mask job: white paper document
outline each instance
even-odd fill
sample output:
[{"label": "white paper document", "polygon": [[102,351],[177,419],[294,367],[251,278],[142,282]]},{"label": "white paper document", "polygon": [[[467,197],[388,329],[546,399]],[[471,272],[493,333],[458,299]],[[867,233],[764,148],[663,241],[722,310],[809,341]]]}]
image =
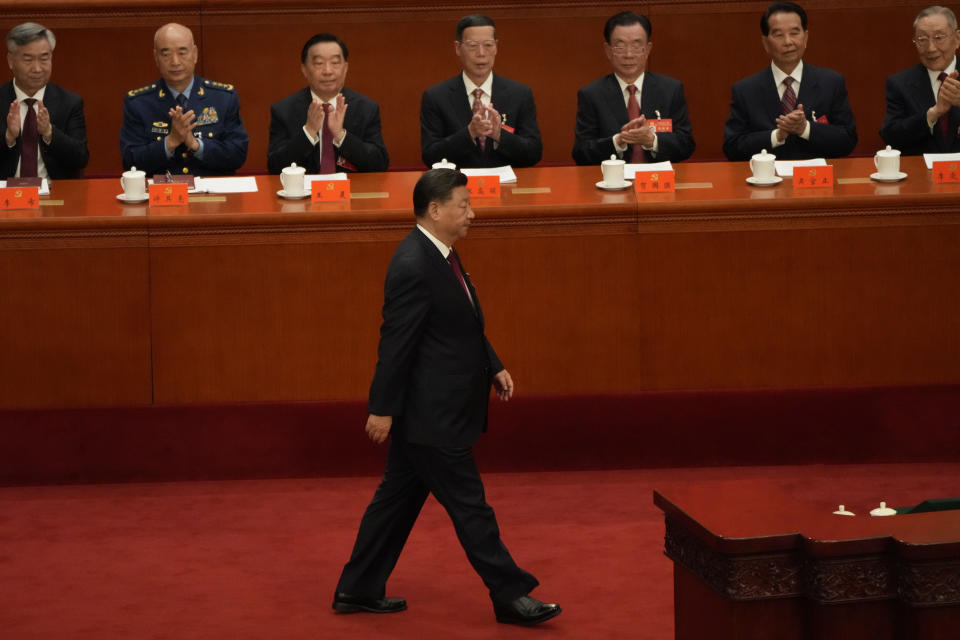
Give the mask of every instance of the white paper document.
[{"label": "white paper document", "polygon": [[251,176],[246,176],[242,177],[194,177],[194,186],[197,192],[204,192],[214,194],[243,193],[254,193],[258,191],[255,177]]},{"label": "white paper document", "polygon": [[462,169],[461,171],[464,175],[471,176],[499,176],[501,184],[517,183],[517,178],[511,166],[507,165],[508,166],[485,168],[478,168]]},{"label": "white paper document", "polygon": [[[42,196],[46,196],[50,195],[50,189],[48,180],[44,177],[38,191],[38,195]],[[0,188],[6,187],[6,180],[0,180]]]},{"label": "white paper document", "polygon": [[791,161],[775,161],[775,166],[776,174],[781,177],[792,177],[794,168],[800,166],[826,166],[828,162],[823,158],[815,158],[815,159]]},{"label": "white paper document", "polygon": [[663,161],[665,162],[649,163],[629,163],[624,165],[624,179],[629,180],[634,179],[637,171],[674,171],[670,161]]},{"label": "white paper document", "polygon": [[925,153],[923,156],[927,169],[932,171],[934,161],[960,161],[960,153]]}]

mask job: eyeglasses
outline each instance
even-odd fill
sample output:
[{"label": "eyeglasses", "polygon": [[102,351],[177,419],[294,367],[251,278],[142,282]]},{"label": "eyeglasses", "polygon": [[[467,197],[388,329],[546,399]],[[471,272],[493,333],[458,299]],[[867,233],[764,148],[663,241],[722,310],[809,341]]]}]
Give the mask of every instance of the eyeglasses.
[{"label": "eyeglasses", "polygon": [[936,34],[931,38],[927,36],[919,36],[912,40],[917,48],[923,49],[927,47],[932,40],[936,48],[941,47],[950,36],[943,34]]},{"label": "eyeglasses", "polygon": [[631,43],[618,43],[611,45],[611,49],[615,54],[620,55],[628,52],[635,53],[643,53],[647,47],[647,43],[642,43],[633,42]]},{"label": "eyeglasses", "polygon": [[496,49],[497,44],[496,40],[477,41],[467,40],[460,43],[461,45],[471,52],[476,52],[482,48],[486,52],[491,52]]}]

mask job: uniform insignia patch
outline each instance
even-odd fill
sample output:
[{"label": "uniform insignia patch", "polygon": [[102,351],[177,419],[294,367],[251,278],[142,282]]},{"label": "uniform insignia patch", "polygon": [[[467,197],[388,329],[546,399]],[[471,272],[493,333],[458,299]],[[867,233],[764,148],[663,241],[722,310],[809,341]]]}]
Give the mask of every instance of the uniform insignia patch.
[{"label": "uniform insignia patch", "polygon": [[215,107],[205,107],[197,118],[197,125],[206,125],[215,123],[219,121],[219,116]]}]

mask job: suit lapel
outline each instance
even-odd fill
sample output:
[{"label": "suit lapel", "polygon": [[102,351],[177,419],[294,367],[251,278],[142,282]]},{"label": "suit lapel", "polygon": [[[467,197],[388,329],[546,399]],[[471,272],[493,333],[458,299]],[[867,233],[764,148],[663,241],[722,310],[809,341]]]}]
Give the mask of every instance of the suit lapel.
[{"label": "suit lapel", "polygon": [[609,74],[606,79],[603,89],[603,95],[604,103],[611,106],[610,108],[618,122],[626,123],[629,118],[625,101],[618,82],[614,74]]},{"label": "suit lapel", "polygon": [[804,63],[803,76],[797,98],[797,105],[804,105],[804,111],[808,113],[813,113],[819,108],[818,99],[820,94],[819,89],[819,75],[815,67]]},{"label": "suit lapel", "polygon": [[473,115],[472,106],[468,100],[466,93],[466,88],[461,75],[457,75],[450,84],[450,92],[449,96],[451,109],[459,122],[469,122]]},{"label": "suit lapel", "polygon": [[758,102],[766,107],[770,122],[775,122],[777,117],[781,116],[781,109],[779,92],[771,69],[769,66],[763,73],[764,80],[759,88],[760,93]]}]

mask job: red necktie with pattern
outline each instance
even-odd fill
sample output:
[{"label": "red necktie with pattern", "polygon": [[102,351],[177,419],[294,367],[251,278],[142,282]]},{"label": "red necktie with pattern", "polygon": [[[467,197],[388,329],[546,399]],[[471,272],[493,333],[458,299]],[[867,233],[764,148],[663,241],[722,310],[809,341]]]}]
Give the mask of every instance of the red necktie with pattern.
[{"label": "red necktie with pattern", "polygon": [[447,261],[449,262],[453,269],[471,304],[474,305],[474,302],[467,285],[459,262],[459,258],[453,250],[451,250],[447,257]]},{"label": "red necktie with pattern", "polygon": [[27,112],[22,127],[20,177],[38,177],[38,135],[37,116],[33,107],[37,100],[33,98],[26,98],[24,101],[27,106]]},{"label": "red necktie with pattern", "polygon": [[[640,117],[641,113],[639,104],[636,95],[638,89],[635,85],[631,84],[627,86],[630,95],[627,103],[628,119],[631,121]],[[640,144],[634,144],[631,148],[631,163],[644,163],[646,160],[645,152]]]},{"label": "red necktie with pattern", "polygon": [[[937,122],[938,132],[938,137],[944,148],[948,148],[952,142],[949,138],[949,132],[948,134],[950,112],[948,111],[939,118]],[[941,71],[938,77],[941,84],[946,80],[947,76],[945,72]]]},{"label": "red necktie with pattern", "polygon": [[[481,99],[483,92],[481,88],[476,88],[473,92],[474,100],[472,106],[472,110],[474,114],[478,113],[482,108],[483,104]],[[477,139],[477,145],[481,152],[485,151],[486,141],[487,140],[486,136],[479,136]]]},{"label": "red necktie with pattern", "polygon": [[321,136],[321,154],[319,172],[322,174],[331,174],[336,172],[336,167],[335,154],[333,142],[333,136],[329,127],[329,119],[331,111],[331,105],[328,103],[323,103],[322,107],[324,112],[324,121],[323,130]]},{"label": "red necktie with pattern", "polygon": [[787,114],[793,111],[796,107],[797,101],[797,97],[795,92],[791,85],[795,80],[789,76],[783,80],[785,87],[781,102],[781,110],[783,114]]}]

